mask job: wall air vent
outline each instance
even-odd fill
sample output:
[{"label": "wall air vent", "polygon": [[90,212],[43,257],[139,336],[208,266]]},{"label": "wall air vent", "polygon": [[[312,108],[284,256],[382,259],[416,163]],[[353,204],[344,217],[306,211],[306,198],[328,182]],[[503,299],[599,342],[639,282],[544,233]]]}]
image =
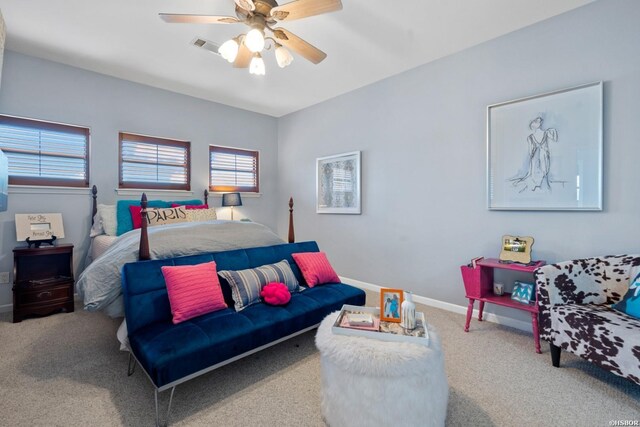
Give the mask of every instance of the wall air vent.
[{"label": "wall air vent", "polygon": [[204,49],[216,54],[219,55],[218,51],[219,45],[213,42],[200,38],[195,38],[195,39],[191,41],[191,44],[196,47]]}]

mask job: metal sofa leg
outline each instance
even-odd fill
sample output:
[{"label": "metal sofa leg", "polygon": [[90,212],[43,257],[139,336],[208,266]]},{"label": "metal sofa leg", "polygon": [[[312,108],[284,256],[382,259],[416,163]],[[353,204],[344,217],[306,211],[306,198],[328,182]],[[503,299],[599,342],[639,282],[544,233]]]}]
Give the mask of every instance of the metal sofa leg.
[{"label": "metal sofa leg", "polygon": [[552,343],[550,343],[550,350],[552,362],[553,367],[560,367],[561,347],[557,346]]},{"label": "metal sofa leg", "polygon": [[173,397],[176,386],[171,388],[171,392],[169,402],[165,419],[163,424],[160,420],[160,414],[158,402],[158,396],[159,392],[157,388],[155,390],[155,400],[156,422],[156,427],[164,427],[168,426],[171,407]]},{"label": "metal sofa leg", "polygon": [[127,375],[130,376],[135,372],[135,369],[137,365],[137,361],[136,360],[133,356],[131,352],[130,352],[129,356],[128,365]]}]

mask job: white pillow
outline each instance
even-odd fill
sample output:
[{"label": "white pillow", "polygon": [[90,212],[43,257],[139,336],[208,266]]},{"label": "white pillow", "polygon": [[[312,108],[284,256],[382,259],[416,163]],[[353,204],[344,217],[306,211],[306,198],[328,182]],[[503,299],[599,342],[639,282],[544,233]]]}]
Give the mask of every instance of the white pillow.
[{"label": "white pillow", "polygon": [[215,208],[211,208],[207,209],[187,209],[186,212],[187,217],[187,221],[191,222],[195,222],[213,220],[217,219]]},{"label": "white pillow", "polygon": [[105,234],[112,236],[116,236],[117,232],[116,205],[108,205],[98,204],[98,211],[96,216],[100,219],[101,224]]}]

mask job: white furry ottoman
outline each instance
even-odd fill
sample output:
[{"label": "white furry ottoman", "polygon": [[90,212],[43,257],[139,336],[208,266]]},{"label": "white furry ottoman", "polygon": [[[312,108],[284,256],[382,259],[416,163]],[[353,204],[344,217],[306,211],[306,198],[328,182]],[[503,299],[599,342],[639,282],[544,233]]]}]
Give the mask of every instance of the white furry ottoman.
[{"label": "white furry ottoman", "polygon": [[443,426],[446,418],[448,397],[448,386],[444,368],[444,361],[439,338],[433,329],[429,326],[430,346],[426,347],[418,344],[381,341],[367,338],[332,334],[331,328],[337,317],[338,311],[326,317],[319,326],[315,341],[321,355],[322,387],[322,414],[330,427],[385,426]]}]

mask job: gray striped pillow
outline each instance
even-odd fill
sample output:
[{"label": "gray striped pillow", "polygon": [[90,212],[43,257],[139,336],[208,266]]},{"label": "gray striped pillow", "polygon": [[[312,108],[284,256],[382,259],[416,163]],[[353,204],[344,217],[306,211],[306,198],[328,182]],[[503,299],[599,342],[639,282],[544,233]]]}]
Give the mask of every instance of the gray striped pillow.
[{"label": "gray striped pillow", "polygon": [[234,301],[235,310],[240,311],[245,308],[260,301],[260,292],[265,285],[272,282],[280,282],[285,284],[290,292],[295,292],[302,290],[287,260],[283,260],[277,263],[265,265],[256,268],[236,271],[230,270],[219,271],[218,274],[229,282],[232,293],[232,297]]}]

